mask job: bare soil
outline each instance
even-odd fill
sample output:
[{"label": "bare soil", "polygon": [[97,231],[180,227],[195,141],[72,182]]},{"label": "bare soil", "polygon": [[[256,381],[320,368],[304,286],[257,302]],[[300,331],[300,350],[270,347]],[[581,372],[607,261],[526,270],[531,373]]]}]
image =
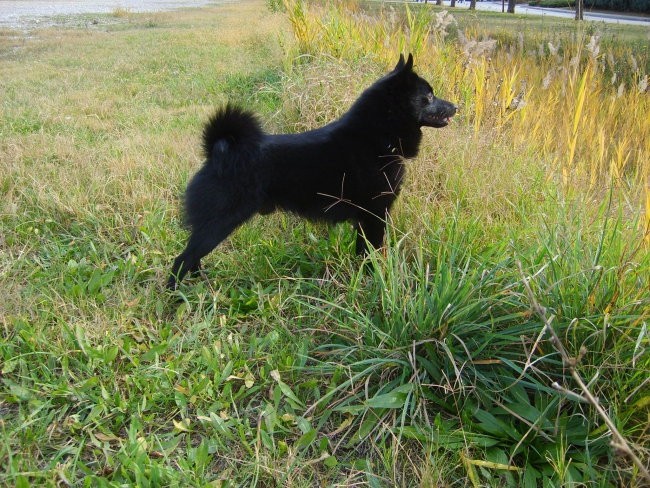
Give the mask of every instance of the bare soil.
[{"label": "bare soil", "polygon": [[141,12],[151,12],[172,10],[181,8],[196,7],[217,3],[209,0],[106,0],[95,2],[89,2],[85,0],[67,0],[52,2],[44,0],[0,0],[0,28],[19,29],[57,25],[65,22],[65,17],[92,14],[105,14],[118,11]]}]

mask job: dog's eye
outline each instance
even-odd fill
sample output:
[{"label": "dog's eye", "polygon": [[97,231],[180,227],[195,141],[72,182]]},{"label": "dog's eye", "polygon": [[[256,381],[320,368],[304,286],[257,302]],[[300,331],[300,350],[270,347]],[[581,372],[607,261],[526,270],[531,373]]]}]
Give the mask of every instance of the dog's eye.
[{"label": "dog's eye", "polygon": [[427,96],[427,100],[430,104],[431,103],[433,102],[435,98],[433,93],[431,91]]}]

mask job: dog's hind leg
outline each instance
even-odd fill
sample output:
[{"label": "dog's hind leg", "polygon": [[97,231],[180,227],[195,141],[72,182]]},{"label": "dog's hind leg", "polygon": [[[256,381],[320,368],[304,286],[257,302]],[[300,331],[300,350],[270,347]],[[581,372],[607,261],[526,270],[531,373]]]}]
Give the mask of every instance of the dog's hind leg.
[{"label": "dog's hind leg", "polygon": [[172,267],[170,276],[166,285],[168,289],[175,290],[178,284],[188,272],[195,272],[199,270],[201,259],[208,254],[240,225],[253,215],[254,211],[252,209],[250,212],[227,216],[219,222],[214,221],[210,221],[198,228],[193,230],[185,249],[175,260]]}]

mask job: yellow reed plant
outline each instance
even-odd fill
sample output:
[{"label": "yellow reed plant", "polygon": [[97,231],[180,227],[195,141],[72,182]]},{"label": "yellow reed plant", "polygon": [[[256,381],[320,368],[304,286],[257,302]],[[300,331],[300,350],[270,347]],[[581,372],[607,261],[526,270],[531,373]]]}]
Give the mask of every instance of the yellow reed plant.
[{"label": "yellow reed plant", "polygon": [[474,93],[473,116],[474,133],[478,133],[481,129],[481,128],[485,114],[486,105],[487,71],[487,62],[484,60],[476,65],[473,70]]},{"label": "yellow reed plant", "polygon": [[[645,200],[645,211],[644,234],[644,238],[646,245],[650,246],[650,189],[646,185]],[[650,181],[649,184],[650,186]]]}]

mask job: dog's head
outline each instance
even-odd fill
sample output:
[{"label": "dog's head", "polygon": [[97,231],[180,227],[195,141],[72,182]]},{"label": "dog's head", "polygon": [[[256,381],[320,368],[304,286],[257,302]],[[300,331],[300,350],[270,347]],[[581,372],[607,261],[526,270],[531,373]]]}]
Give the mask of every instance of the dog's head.
[{"label": "dog's head", "polygon": [[452,103],[435,97],[433,90],[428,82],[413,71],[413,57],[410,53],[406,61],[402,54],[397,64],[389,76],[395,83],[402,96],[408,97],[408,104],[411,110],[410,114],[412,119],[416,120],[419,126],[425,126],[437,128],[445,127],[453,116],[457,113],[458,107]]}]

